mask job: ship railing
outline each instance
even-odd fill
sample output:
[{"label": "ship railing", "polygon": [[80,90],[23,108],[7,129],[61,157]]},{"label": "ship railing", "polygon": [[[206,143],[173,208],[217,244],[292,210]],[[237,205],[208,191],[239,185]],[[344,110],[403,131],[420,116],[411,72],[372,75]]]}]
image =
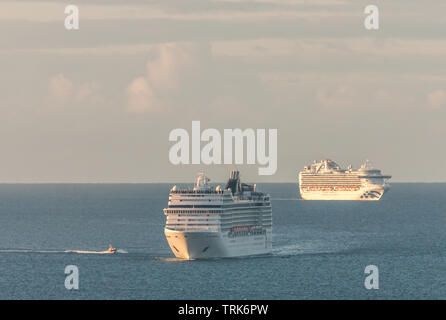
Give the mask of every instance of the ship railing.
[{"label": "ship railing", "polygon": [[173,194],[223,194],[224,192],[224,190],[220,190],[218,191],[214,189],[197,190],[191,189],[179,189],[175,190],[171,190],[170,193]]},{"label": "ship railing", "polygon": [[232,238],[237,237],[244,236],[263,235],[265,235],[267,230],[262,227],[253,227],[255,228],[241,229],[230,229],[232,230],[228,232],[228,237]]},{"label": "ship railing", "polygon": [[186,226],[182,227],[178,226],[166,226],[165,228],[169,230],[175,231],[188,232],[218,232],[220,231],[219,228],[213,227],[196,227]]}]

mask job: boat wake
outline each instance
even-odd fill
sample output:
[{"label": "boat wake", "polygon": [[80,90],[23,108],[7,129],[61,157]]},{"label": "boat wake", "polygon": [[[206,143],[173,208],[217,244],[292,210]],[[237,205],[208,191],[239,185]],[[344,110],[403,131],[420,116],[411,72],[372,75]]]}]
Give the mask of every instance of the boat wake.
[{"label": "boat wake", "polygon": [[63,253],[66,251],[54,250],[44,250],[26,249],[0,249],[0,253]]},{"label": "boat wake", "polygon": [[290,256],[308,254],[324,254],[338,252],[342,249],[339,247],[328,246],[324,241],[317,241],[311,240],[313,241],[302,241],[298,244],[283,245],[273,248],[273,255],[278,256]]},{"label": "boat wake", "polygon": [[80,250],[65,250],[64,253],[70,253],[87,254],[113,254],[117,252],[109,252],[108,250],[102,251],[98,251]]},{"label": "boat wake", "polygon": [[300,254],[304,253],[305,251],[303,247],[299,245],[295,244],[293,245],[287,245],[281,246],[274,248],[274,246],[272,252],[274,256],[288,256]]},{"label": "boat wake", "polygon": [[167,262],[173,262],[190,261],[194,259],[189,260],[187,259],[178,258],[174,257],[164,258],[166,257],[160,257],[158,258],[160,261]]},{"label": "boat wake", "polygon": [[129,252],[128,251],[121,249],[116,249],[110,246],[110,248],[106,250],[102,251],[86,250],[47,250],[25,249],[16,249],[12,248],[4,249],[0,249],[0,253],[55,253],[53,254],[62,253],[67,253],[88,254],[115,254],[117,253],[122,254],[126,254]]},{"label": "boat wake", "polygon": [[68,253],[72,253],[89,254],[113,254],[117,253],[117,249],[113,247],[110,245],[108,249],[103,251],[95,251],[77,250],[67,250],[64,252]]}]

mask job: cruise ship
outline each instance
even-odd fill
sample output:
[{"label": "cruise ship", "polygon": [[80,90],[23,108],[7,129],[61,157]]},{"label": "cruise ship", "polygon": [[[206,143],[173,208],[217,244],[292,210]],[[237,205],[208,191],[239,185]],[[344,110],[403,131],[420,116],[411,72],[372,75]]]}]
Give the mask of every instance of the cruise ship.
[{"label": "cruise ship", "polygon": [[302,199],[307,200],[377,200],[381,199],[385,192],[389,190],[389,185],[387,181],[391,176],[382,174],[380,170],[373,168],[368,159],[359,169],[354,170],[350,164],[347,169],[343,169],[332,160],[327,159],[320,162],[315,162],[309,166],[305,166],[303,170],[299,172],[299,188]]},{"label": "cruise ship", "polygon": [[229,179],[224,189],[219,186],[213,187],[209,184],[209,180],[204,173],[200,173],[193,188],[179,189],[174,185],[170,191],[168,207],[163,210],[166,217],[165,235],[170,248],[177,258],[186,259],[198,259],[232,257],[269,254],[272,249],[272,209],[269,195],[256,190],[256,185],[241,183],[239,171],[232,171]]}]

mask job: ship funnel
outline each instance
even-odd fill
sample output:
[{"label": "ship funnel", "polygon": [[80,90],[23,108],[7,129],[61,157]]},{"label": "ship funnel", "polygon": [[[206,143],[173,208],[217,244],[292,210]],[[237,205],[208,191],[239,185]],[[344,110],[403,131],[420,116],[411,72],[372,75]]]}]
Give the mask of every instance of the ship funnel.
[{"label": "ship funnel", "polygon": [[226,185],[225,189],[231,189],[232,194],[234,194],[239,193],[241,189],[240,186],[240,174],[238,170],[234,170],[230,172],[230,177]]},{"label": "ship funnel", "polygon": [[232,170],[230,174],[230,179],[233,179],[238,180],[240,175],[238,170]]}]

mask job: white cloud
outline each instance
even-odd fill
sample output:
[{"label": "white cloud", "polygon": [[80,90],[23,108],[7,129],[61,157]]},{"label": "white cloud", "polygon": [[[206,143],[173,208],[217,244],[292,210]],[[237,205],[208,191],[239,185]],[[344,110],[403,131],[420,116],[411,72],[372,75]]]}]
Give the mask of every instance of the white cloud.
[{"label": "white cloud", "polygon": [[428,93],[427,98],[428,104],[433,107],[437,108],[441,107],[446,106],[446,93],[444,90],[438,89]]},{"label": "white cloud", "polygon": [[129,112],[134,113],[140,113],[148,111],[159,106],[159,102],[154,95],[153,90],[148,81],[146,77],[139,77],[134,79],[131,83],[127,88],[126,92],[128,101],[127,106]]},{"label": "white cloud", "polygon": [[172,115],[180,111],[189,116],[196,114],[201,117],[206,116],[214,117],[216,113],[221,117],[232,117],[234,111],[240,115],[246,112],[253,120],[253,110],[257,111],[268,103],[270,97],[259,78],[258,70],[254,68],[245,68],[245,63],[238,61],[223,59],[215,59],[210,45],[206,43],[178,43],[160,44],[150,51],[151,56],[146,65],[146,74],[135,78],[126,88],[127,103],[126,108],[129,113],[142,113],[149,112]]},{"label": "white cloud", "polygon": [[211,68],[212,63],[211,60],[210,50],[208,45],[188,43],[166,43],[158,45],[151,50],[152,58],[148,60],[146,67],[146,75],[135,78],[128,86],[126,90],[128,111],[139,113],[149,111],[160,111],[179,105],[194,104],[200,96],[204,96],[207,94],[199,92],[208,79],[208,72]]},{"label": "white cloud", "polygon": [[201,63],[204,63],[200,59],[204,54],[201,50],[207,50],[198,44],[184,43],[168,43],[158,45],[156,58],[148,61],[147,64],[147,78],[150,84],[154,86],[154,88],[160,91],[172,91],[177,89],[182,85],[181,80],[185,80],[184,77],[200,71]]},{"label": "white cloud", "polygon": [[80,102],[89,105],[95,104],[96,105],[104,102],[104,98],[98,93],[98,87],[96,83],[92,82],[84,82],[78,85],[74,84],[72,80],[61,73],[50,77],[48,87],[48,96],[50,105],[65,105]]},{"label": "white cloud", "polygon": [[339,86],[333,90],[328,90],[324,88],[317,90],[316,97],[317,102],[323,106],[329,108],[349,108],[354,107],[358,100],[358,95],[356,90],[350,86],[346,85],[341,85],[343,86]]},{"label": "white cloud", "polygon": [[73,92],[73,85],[72,81],[67,78],[62,74],[58,74],[58,75],[52,77],[49,82],[49,92],[50,96],[55,98],[58,99],[65,99],[71,96]]}]

